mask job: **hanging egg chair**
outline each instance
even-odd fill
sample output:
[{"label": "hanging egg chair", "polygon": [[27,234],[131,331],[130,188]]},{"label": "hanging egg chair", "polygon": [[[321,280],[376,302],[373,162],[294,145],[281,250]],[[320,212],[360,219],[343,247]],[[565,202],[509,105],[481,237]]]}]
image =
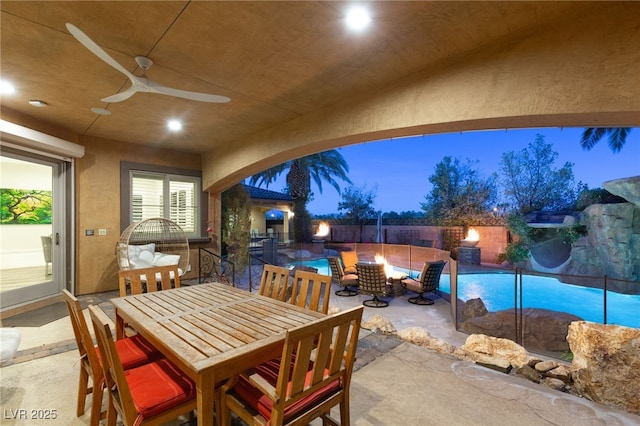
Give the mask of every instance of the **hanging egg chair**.
[{"label": "hanging egg chair", "polygon": [[178,224],[165,218],[151,218],[132,224],[122,233],[116,249],[116,253],[119,269],[124,270],[144,268],[177,264],[181,276],[188,270],[189,260],[189,245],[187,236]]}]

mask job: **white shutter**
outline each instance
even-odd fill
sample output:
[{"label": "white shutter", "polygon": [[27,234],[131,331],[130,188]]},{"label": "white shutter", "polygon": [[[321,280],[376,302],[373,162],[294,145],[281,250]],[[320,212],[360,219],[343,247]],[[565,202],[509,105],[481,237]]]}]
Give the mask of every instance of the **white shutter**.
[{"label": "white shutter", "polygon": [[132,176],[131,191],[131,223],[147,219],[157,217],[165,217],[164,212],[164,180],[163,176],[147,174],[141,174],[135,173]]},{"label": "white shutter", "polygon": [[170,180],[170,219],[178,224],[187,233],[191,233],[195,232],[196,222],[196,216],[198,207],[196,193],[197,186],[194,182]]}]

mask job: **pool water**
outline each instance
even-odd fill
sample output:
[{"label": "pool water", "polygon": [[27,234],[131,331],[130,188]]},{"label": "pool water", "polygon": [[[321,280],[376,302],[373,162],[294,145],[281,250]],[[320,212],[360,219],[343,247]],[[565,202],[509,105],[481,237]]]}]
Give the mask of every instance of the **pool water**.
[{"label": "pool water", "polygon": [[[537,308],[569,313],[588,321],[604,323],[604,307],[603,290],[563,283],[553,277],[523,276],[522,301],[523,308]],[[476,298],[481,298],[490,312],[514,308],[514,275],[509,273],[481,273],[479,274],[458,274],[458,299],[465,301]],[[628,295],[607,291],[607,323],[640,328],[640,295]],[[326,258],[299,262],[289,266],[302,265],[317,268],[320,274],[331,275]],[[442,274],[440,282],[440,291],[450,294],[450,278],[448,274]],[[411,276],[416,277],[419,271],[411,271]]]}]

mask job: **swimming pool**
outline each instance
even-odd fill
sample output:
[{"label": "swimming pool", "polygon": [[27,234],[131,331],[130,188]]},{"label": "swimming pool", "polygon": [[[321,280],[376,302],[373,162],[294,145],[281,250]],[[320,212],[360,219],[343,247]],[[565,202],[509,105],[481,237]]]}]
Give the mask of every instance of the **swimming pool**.
[{"label": "swimming pool", "polygon": [[[523,308],[538,308],[573,314],[588,321],[603,323],[604,319],[603,290],[563,283],[553,277],[523,276],[522,301]],[[481,273],[477,274],[458,274],[458,299],[465,301],[476,298],[481,298],[490,312],[514,308],[514,275],[510,273]],[[640,328],[640,295],[630,295],[607,291],[607,323]],[[299,262],[289,266],[302,265],[317,268],[320,274],[331,275],[326,258]],[[450,278],[448,274],[442,274],[440,282],[440,291],[450,294]],[[415,277],[420,271],[412,271],[411,275]]]}]

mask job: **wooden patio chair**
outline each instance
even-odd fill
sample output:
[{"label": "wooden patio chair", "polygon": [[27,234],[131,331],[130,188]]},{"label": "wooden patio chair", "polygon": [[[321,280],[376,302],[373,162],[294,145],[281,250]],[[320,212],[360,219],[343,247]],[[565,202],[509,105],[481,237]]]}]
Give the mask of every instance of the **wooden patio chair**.
[{"label": "wooden patio chair", "polygon": [[263,272],[258,292],[258,294],[282,301],[286,300],[288,288],[289,270],[286,268],[270,264],[265,264],[263,268]]},{"label": "wooden patio chair", "polygon": [[[323,418],[323,424],[350,425],[349,390],[358,341],[358,336],[364,307],[360,306],[338,314],[327,317],[287,332],[281,357],[258,366],[236,377],[221,388],[221,424],[230,424],[232,410],[246,425],[306,425],[316,418]],[[330,417],[330,408],[340,405],[340,423]]]},{"label": "wooden patio chair", "polygon": [[373,295],[373,299],[363,301],[363,305],[370,307],[379,308],[385,307],[389,305],[389,302],[379,299],[379,296],[387,295],[389,291],[389,286],[387,282],[387,278],[385,273],[384,264],[370,264],[358,263],[356,266],[358,278],[359,290],[361,292]]},{"label": "wooden patio chair", "polygon": [[431,293],[435,293],[439,287],[439,283],[442,271],[446,263],[443,259],[439,261],[431,262],[427,261],[424,264],[418,280],[412,278],[408,278],[402,281],[402,285],[407,289],[414,292],[419,293],[418,296],[407,298],[410,303],[421,305],[430,305],[434,304],[434,300],[424,297],[424,294]]},{"label": "wooden patio chair", "polygon": [[[92,402],[90,422],[91,426],[98,425],[105,413],[101,412],[103,395],[105,384],[100,356],[97,347],[94,346],[92,338],[78,299],[67,290],[63,290],[64,296],[80,356],[80,372],[76,416],[81,417],[85,411],[86,396],[92,393]],[[113,344],[119,355],[125,370],[145,364],[161,357],[160,353],[148,342],[139,335],[118,340]],[[88,385],[91,378],[91,386]]]},{"label": "wooden patio chair", "polygon": [[165,266],[156,266],[147,268],[131,269],[119,271],[119,288],[121,297],[129,295],[138,294],[180,287],[180,278],[178,265],[169,265]]},{"label": "wooden patio chair", "polygon": [[119,413],[124,426],[141,425],[159,425],[185,414],[192,413],[196,408],[196,387],[193,381],[167,359],[163,358],[125,371],[119,353],[116,348],[112,335],[108,317],[99,307],[91,305],[89,309],[103,363],[103,370],[108,393],[107,426],[114,426]]},{"label": "wooden patio chair", "polygon": [[324,275],[306,271],[296,270],[293,280],[292,289],[292,295],[290,299],[291,304],[326,314],[328,311],[331,286],[331,277]]},{"label": "wooden patio chair", "polygon": [[327,258],[332,275],[332,283],[343,286],[343,289],[335,292],[336,296],[354,296],[358,294],[358,291],[348,288],[354,286],[358,286],[358,278],[356,274],[345,274],[345,273],[342,267],[341,260],[335,256],[327,256]]}]

